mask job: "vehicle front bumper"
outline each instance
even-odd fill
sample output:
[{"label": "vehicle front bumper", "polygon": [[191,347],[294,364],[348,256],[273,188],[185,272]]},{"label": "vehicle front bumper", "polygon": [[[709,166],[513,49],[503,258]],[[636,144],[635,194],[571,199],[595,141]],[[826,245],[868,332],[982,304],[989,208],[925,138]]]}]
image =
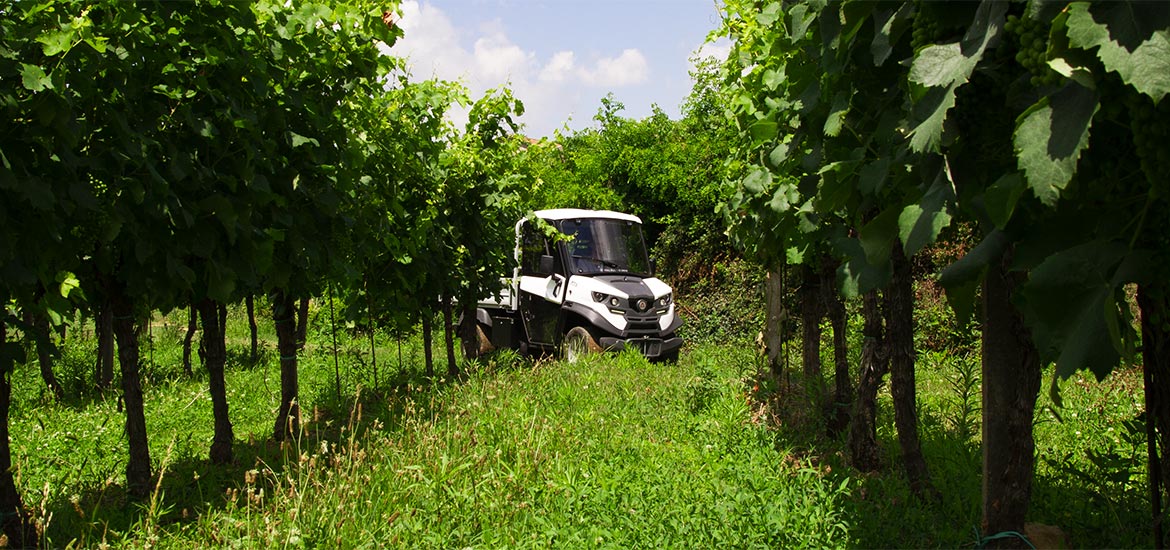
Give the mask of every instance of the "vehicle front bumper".
[{"label": "vehicle front bumper", "polygon": [[598,341],[599,345],[604,349],[611,351],[619,351],[629,348],[637,350],[649,359],[657,358],[679,349],[684,341],[679,337],[661,338],[643,336],[628,338],[602,336]]}]

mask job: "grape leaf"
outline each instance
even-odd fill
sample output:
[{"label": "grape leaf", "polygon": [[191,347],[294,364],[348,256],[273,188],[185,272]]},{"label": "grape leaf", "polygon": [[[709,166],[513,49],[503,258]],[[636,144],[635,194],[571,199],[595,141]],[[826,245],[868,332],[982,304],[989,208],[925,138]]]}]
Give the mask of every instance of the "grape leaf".
[{"label": "grape leaf", "polygon": [[292,147],[296,148],[308,144],[319,146],[319,143],[317,139],[303,136],[295,132],[290,131],[289,133],[291,138]]},{"label": "grape leaf", "polygon": [[891,36],[895,21],[905,16],[909,9],[911,4],[905,4],[897,11],[884,10],[877,13],[873,19],[874,25],[874,37],[870,48],[875,66],[881,66],[889,57],[893,50]]},{"label": "grape leaf", "polygon": [[929,87],[947,87],[957,82],[965,82],[978,60],[967,56],[963,51],[959,42],[944,44],[932,45],[923,49],[915,58],[909,74],[910,81]]},{"label": "grape leaf", "polygon": [[845,117],[849,110],[849,100],[850,94],[845,91],[840,91],[834,97],[830,112],[825,120],[823,131],[826,136],[837,137],[844,123]]},{"label": "grape leaf", "polygon": [[984,196],[984,204],[989,217],[997,229],[1004,229],[1013,215],[1018,200],[1026,188],[1023,177],[1016,171],[1003,176],[986,189]]},{"label": "grape leaf", "polygon": [[51,80],[41,67],[33,65],[22,63],[21,68],[22,85],[26,89],[33,92],[39,92],[45,89],[52,89],[53,85]]},{"label": "grape leaf", "polygon": [[55,56],[70,49],[74,33],[70,30],[58,29],[53,31],[47,32],[35,39],[42,44],[42,48],[43,54],[47,57]]},{"label": "grape leaf", "polygon": [[[1120,285],[1132,281],[1142,265],[1142,258],[1132,254],[1124,243],[1096,240],[1055,253],[1030,272],[1028,280],[1019,291],[1025,318],[1031,328],[1038,349],[1044,361],[1056,361],[1056,376],[1067,378],[1080,369],[1090,369],[1100,380],[1110,373],[1120,358],[1118,351],[1133,347],[1123,342],[1134,340],[1131,325],[1116,317],[1120,316],[1116,292]],[[1124,341],[1115,343],[1111,326]]]},{"label": "grape leaf", "polygon": [[930,88],[925,94],[913,107],[913,118],[921,121],[911,132],[911,148],[917,152],[938,152],[941,144],[942,133],[947,111],[955,105],[956,95],[956,86],[952,85],[944,88]]},{"label": "grape leaf", "polygon": [[882,157],[871,162],[862,167],[859,172],[858,190],[864,195],[869,196],[875,196],[882,188],[889,174],[890,160],[886,157]]},{"label": "grape leaf", "polygon": [[809,13],[809,6],[804,4],[797,4],[790,9],[788,13],[790,20],[790,35],[794,41],[803,38],[806,33],[819,14],[817,12]]},{"label": "grape leaf", "polygon": [[782,213],[786,212],[790,209],[793,202],[799,200],[799,192],[796,186],[788,184],[782,183],[775,191],[771,200],[768,204],[770,208],[778,213]]},{"label": "grape leaf", "polygon": [[770,172],[761,168],[756,168],[749,173],[742,181],[743,189],[752,195],[760,195],[767,189],[771,187],[772,181],[772,176]]},{"label": "grape leaf", "polygon": [[837,283],[843,295],[852,298],[870,290],[883,287],[890,280],[890,265],[888,261],[883,266],[876,266],[868,261],[861,241],[854,238],[843,237],[836,239],[833,243],[834,247],[843,259],[837,271]]},{"label": "grape leaf", "polygon": [[883,211],[859,229],[858,233],[860,242],[865,254],[865,258],[871,265],[882,266],[888,264],[893,244],[898,237],[898,220],[901,210],[895,207]]},{"label": "grape leaf", "polygon": [[1076,2],[1068,6],[1069,17],[1067,22],[1069,42],[1072,46],[1089,50],[1097,48],[1097,55],[1107,70],[1117,72],[1125,82],[1157,102],[1170,91],[1170,4],[1164,2],[1139,2],[1120,1],[1098,3]]},{"label": "grape leaf", "polygon": [[911,66],[908,79],[913,83],[926,87],[928,91],[914,106],[914,120],[919,121],[911,132],[911,148],[918,152],[939,150],[946,113],[955,103],[955,93],[958,87],[966,83],[985,52],[998,35],[1006,13],[1007,3],[983,0],[961,42],[929,46],[918,52]]},{"label": "grape leaf", "polygon": [[59,293],[62,298],[68,298],[73,291],[80,289],[81,284],[74,274],[69,272],[63,272],[58,274],[56,279],[59,284]]},{"label": "grape leaf", "polygon": [[753,147],[757,147],[762,144],[770,141],[776,137],[778,132],[778,126],[776,122],[767,120],[759,120],[751,125],[749,130],[753,141]]},{"label": "grape leaf", "polygon": [[898,219],[899,237],[903,243],[906,256],[911,257],[923,247],[934,241],[942,230],[949,225],[952,217],[949,206],[955,201],[955,192],[945,169],[940,169],[930,187],[917,204],[910,204],[903,209]]},{"label": "grape leaf", "polygon": [[781,17],[781,5],[778,3],[772,3],[765,7],[756,17],[759,24],[763,26],[772,26]]},{"label": "grape leaf", "polygon": [[975,306],[976,291],[989,265],[1000,258],[1011,242],[1007,234],[997,229],[991,232],[977,245],[960,259],[943,269],[938,282],[945,288],[948,302],[961,323],[967,322],[972,316]]},{"label": "grape leaf", "polygon": [[781,142],[770,153],[768,158],[772,165],[777,167],[781,166],[788,157],[789,151],[789,142]]},{"label": "grape leaf", "polygon": [[1082,151],[1088,145],[1089,131],[1093,116],[1099,108],[1097,92],[1070,81],[1060,90],[1051,96],[1043,98],[1019,117],[1013,137],[1013,142],[1019,165],[1027,177],[1028,185],[1042,202],[1049,206],[1054,205],[1076,171],[1076,163]]}]

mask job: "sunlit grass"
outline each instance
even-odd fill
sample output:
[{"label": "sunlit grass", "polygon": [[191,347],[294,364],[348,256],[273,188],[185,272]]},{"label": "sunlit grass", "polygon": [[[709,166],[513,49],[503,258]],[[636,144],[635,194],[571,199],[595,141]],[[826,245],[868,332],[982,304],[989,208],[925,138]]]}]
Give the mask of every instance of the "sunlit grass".
[{"label": "sunlit grass", "polygon": [[[92,390],[92,339],[72,337],[56,367],[71,396],[59,404],[48,397],[33,364],[16,371],[12,423],[15,474],[46,546],[215,547],[656,547],[959,546],[972,543],[980,511],[978,353],[921,352],[918,365],[919,410],[924,452],[943,500],[919,503],[910,495],[902,474],[887,385],[879,395],[879,435],[887,468],[877,474],[859,475],[848,467],[843,438],[829,439],[813,413],[791,418],[770,414],[754,379],[760,360],[749,345],[690,346],[677,364],[648,362],[635,354],[597,355],[577,364],[520,358],[508,352],[465,366],[466,375],[456,380],[422,377],[422,345],[417,335],[378,334],[375,367],[366,337],[342,332],[335,366],[331,334],[316,326],[301,357],[303,437],[280,445],[269,440],[280,387],[269,322],[261,321],[261,357],[253,364],[247,356],[247,325],[240,308],[229,315],[228,397],[236,437],[235,464],[213,467],[206,458],[213,430],[210,397],[197,357],[193,379],[180,369],[185,313],[155,321],[152,356],[144,353],[147,420],[158,489],[145,502],[127,502],[122,488],[126,454],[117,386],[101,394]],[[1038,463],[1030,520],[1061,526],[1078,546],[1133,546],[1146,544],[1142,439],[1130,422],[1140,410],[1140,372],[1120,370],[1104,383],[1075,378],[1063,384],[1059,421],[1044,396],[1036,417]],[[800,410],[799,395],[774,394],[791,410]]]},{"label": "sunlit grass", "polygon": [[[338,401],[332,353],[317,340],[302,354],[301,385],[307,419],[303,438],[280,445],[268,441],[280,381],[270,352],[257,365],[228,365],[228,397],[237,440],[235,465],[212,467],[205,458],[212,431],[210,398],[199,372],[193,381],[180,374],[181,331],[159,331],[146,390],[148,425],[159,488],[147,503],[126,502],[121,486],[126,453],[115,391],[59,405],[39,397],[21,402],[25,412],[12,423],[20,483],[42,526],[46,545],[213,546],[407,546],[439,547],[560,546],[846,546],[851,538],[839,504],[849,490],[847,481],[792,462],[772,431],[751,416],[744,378],[756,367],[753,354],[716,348],[688,352],[678,364],[651,364],[636,354],[600,355],[574,365],[545,360],[533,362],[506,353],[469,366],[461,380],[424,379],[417,337],[404,340],[403,369],[397,365],[397,338],[380,337],[381,385],[372,388],[372,365],[361,349],[364,338],[346,339],[338,359],[345,392]],[[39,381],[30,369],[23,369],[17,390],[34,395]],[[239,337],[228,348],[247,346]]]}]

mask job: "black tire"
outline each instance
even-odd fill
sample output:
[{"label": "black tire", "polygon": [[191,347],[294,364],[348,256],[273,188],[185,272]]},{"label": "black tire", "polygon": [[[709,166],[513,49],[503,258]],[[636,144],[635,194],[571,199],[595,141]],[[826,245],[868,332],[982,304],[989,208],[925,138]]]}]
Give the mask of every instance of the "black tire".
[{"label": "black tire", "polygon": [[570,329],[565,336],[562,345],[562,358],[566,361],[572,363],[576,362],[586,355],[600,352],[602,351],[591,331],[585,327],[578,326]]}]

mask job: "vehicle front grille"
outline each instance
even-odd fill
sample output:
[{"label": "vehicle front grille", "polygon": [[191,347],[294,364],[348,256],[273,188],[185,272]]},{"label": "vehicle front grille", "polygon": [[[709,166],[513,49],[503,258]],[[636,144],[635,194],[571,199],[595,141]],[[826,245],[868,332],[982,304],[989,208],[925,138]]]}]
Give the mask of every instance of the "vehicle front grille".
[{"label": "vehicle front grille", "polygon": [[656,335],[660,332],[658,317],[631,316],[627,316],[627,321],[626,332],[632,335],[640,335],[645,334]]}]

